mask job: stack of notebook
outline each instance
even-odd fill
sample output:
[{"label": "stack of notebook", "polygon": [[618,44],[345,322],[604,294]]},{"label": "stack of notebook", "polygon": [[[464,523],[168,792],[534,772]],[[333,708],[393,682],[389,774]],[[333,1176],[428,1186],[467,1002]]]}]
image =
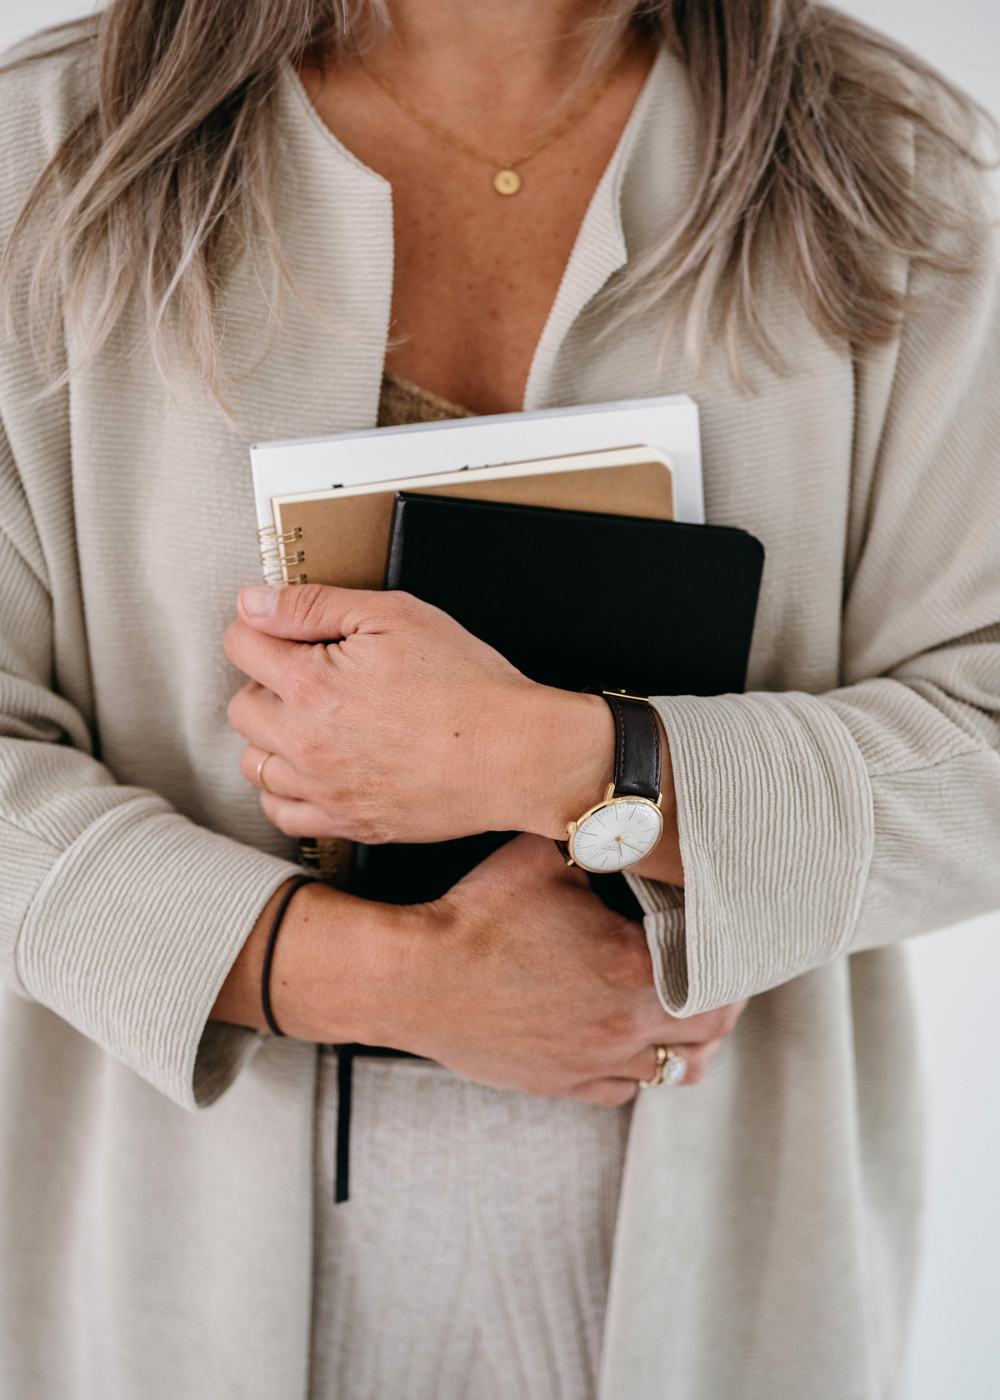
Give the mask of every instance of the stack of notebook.
[{"label": "stack of notebook", "polygon": [[[633,694],[716,694],[743,688],[763,560],[762,545],[743,530],[703,525],[697,407],[687,398],[668,398],[385,429],[296,443],[262,444],[252,451],[265,578],[274,583],[316,582],[350,587],[403,589],[440,607],[538,682],[566,689],[624,689]],[[403,903],[435,899],[511,834],[487,833],[431,846],[354,847],[348,886],[365,897]],[[608,903],[634,916],[639,908],[621,875],[591,880]]]}]

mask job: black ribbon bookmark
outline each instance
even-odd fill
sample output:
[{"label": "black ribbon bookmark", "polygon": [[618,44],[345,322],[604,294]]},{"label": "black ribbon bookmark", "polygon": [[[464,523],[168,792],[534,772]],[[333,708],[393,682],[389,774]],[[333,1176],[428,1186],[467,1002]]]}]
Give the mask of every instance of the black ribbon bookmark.
[{"label": "black ribbon bookmark", "polygon": [[354,1055],[357,1047],[351,1043],[334,1046],[338,1059],[338,1110],[334,1201],[338,1204],[347,1200],[349,1193],[349,1162],[351,1103]]},{"label": "black ribbon bookmark", "polygon": [[351,1043],[332,1045],[338,1057],[338,1106],[334,1200],[337,1205],[349,1199],[350,1142],[353,1065],[355,1057],[378,1058],[424,1058],[396,1049]]}]

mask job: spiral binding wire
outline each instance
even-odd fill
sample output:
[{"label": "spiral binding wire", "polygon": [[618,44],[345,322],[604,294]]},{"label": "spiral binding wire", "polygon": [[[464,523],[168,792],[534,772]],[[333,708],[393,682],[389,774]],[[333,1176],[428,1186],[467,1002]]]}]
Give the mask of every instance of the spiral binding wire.
[{"label": "spiral binding wire", "polygon": [[289,571],[305,561],[304,550],[292,548],[303,535],[300,526],[279,534],[274,525],[261,528],[257,532],[260,559],[265,585],[278,586],[285,584],[305,584],[308,580],[306,573],[293,574]]},{"label": "spiral binding wire", "polygon": [[350,844],[336,839],[320,838],[298,838],[298,857],[300,865],[316,874],[321,881],[333,883],[342,883],[347,873],[345,858],[350,853]]}]

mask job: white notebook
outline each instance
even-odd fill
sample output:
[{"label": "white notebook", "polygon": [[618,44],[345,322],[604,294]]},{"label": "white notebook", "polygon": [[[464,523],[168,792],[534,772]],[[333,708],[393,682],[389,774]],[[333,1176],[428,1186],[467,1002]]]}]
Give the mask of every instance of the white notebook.
[{"label": "white notebook", "polygon": [[652,447],[668,458],[673,472],[674,519],[690,523],[704,523],[698,406],[688,396],[668,396],[602,404],[451,420],[337,434],[326,437],[261,443],[250,448],[259,529],[275,527],[272,498],[315,496],[372,483],[389,483],[466,470],[641,445]]}]

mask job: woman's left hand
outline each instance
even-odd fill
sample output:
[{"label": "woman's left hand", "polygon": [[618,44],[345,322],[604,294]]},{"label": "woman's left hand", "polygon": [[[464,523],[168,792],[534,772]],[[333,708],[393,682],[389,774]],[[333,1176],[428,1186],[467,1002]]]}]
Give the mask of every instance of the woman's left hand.
[{"label": "woman's left hand", "polygon": [[[268,755],[261,801],[267,816],[289,836],[340,836],[373,843],[438,841],[487,830],[522,830],[563,839],[568,822],[599,800],[612,776],[614,732],[610,711],[601,697],[562,691],[534,683],[445,613],[406,594],[359,591],[313,585],[244,588],[239,598],[239,617],[226,632],[226,655],[252,679],[230,702],[229,720],[248,741],[241,764],[245,778],[257,784],[259,763]],[[663,787],[668,833],[672,822],[672,780],[666,763]]]}]

